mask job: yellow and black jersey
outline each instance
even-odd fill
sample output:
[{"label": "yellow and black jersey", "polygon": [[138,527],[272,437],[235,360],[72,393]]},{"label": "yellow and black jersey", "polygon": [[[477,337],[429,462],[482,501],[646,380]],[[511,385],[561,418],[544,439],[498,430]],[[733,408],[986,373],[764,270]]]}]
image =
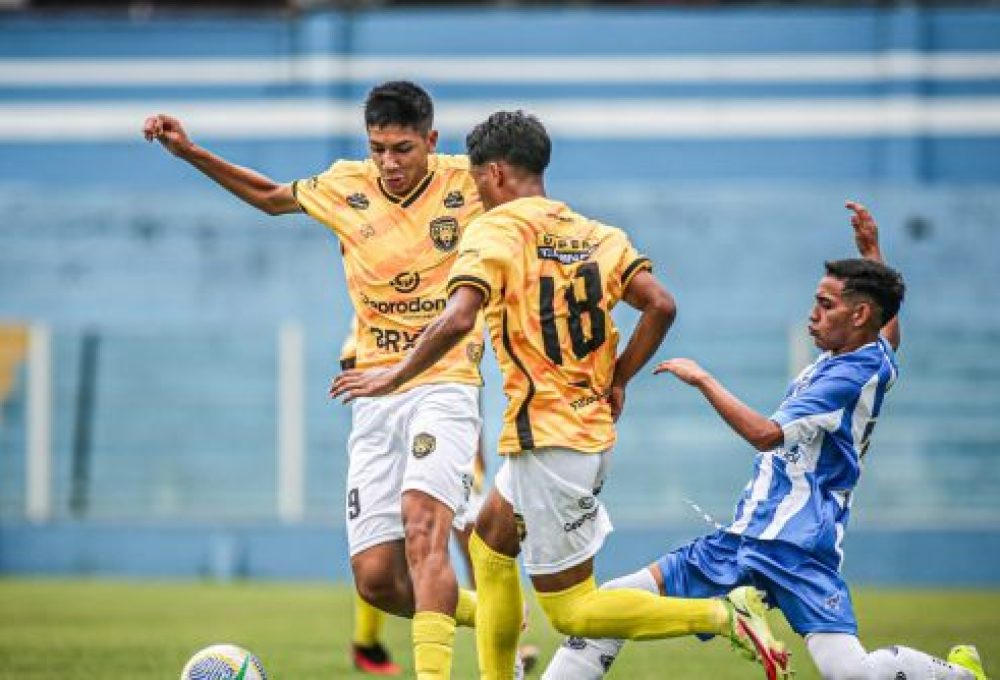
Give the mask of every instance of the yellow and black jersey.
[{"label": "yellow and black jersey", "polygon": [[[457,246],[467,224],[483,210],[464,156],[430,155],[428,174],[408,196],[397,197],[384,190],[373,161],[338,161],[320,175],[294,182],[291,189],[303,210],[335,233],[342,246],[347,287],[354,307],[357,327],[354,333],[356,367],[363,369],[389,366],[399,361],[415,344],[425,326],[445,309],[447,278],[457,252]],[[406,385],[407,389],[420,384],[446,382],[481,385],[479,363],[482,353],[482,328],[478,323],[476,329],[440,362]]]},{"label": "yellow and black jersey", "polygon": [[500,443],[500,453],[509,454],[555,445],[585,452],[602,452],[614,444],[615,432],[609,404],[605,398],[613,376],[619,335],[610,314],[632,277],[639,271],[652,269],[650,260],[637,252],[623,231],[581,216],[563,204],[540,196],[508,202],[475,219],[463,236],[448,285],[449,292],[460,286],[473,286],[484,292],[486,320],[504,379],[504,388],[508,401]]},{"label": "yellow and black jersey", "polygon": [[352,317],[350,328],[342,343],[339,362],[341,370],[346,371],[356,367],[356,337],[358,330],[358,323],[356,317]]}]

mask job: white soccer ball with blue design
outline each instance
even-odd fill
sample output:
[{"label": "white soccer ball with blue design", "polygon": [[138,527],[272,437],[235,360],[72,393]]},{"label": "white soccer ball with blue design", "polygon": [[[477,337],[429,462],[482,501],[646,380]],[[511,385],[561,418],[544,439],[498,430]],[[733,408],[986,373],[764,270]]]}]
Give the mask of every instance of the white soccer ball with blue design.
[{"label": "white soccer ball with blue design", "polygon": [[232,644],[217,644],[205,648],[195,653],[183,668],[180,680],[268,680],[260,659],[248,651]]}]

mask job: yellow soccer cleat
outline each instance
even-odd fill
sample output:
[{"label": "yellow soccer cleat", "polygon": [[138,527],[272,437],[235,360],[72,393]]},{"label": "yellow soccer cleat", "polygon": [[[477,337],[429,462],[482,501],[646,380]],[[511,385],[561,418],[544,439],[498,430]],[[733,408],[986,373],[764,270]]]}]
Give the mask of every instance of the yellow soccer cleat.
[{"label": "yellow soccer cleat", "polygon": [[976,680],[988,680],[983,667],[977,648],[971,645],[956,645],[950,651],[948,655],[947,661],[952,664],[967,669],[975,675]]},{"label": "yellow soccer cleat", "polygon": [[766,619],[766,609],[759,591],[752,587],[741,587],[735,589],[728,594],[724,601],[730,614],[730,630],[729,637],[735,648],[746,658],[760,662],[763,667],[768,680],[789,680],[793,674],[790,667],[790,655],[783,643],[775,638]]}]

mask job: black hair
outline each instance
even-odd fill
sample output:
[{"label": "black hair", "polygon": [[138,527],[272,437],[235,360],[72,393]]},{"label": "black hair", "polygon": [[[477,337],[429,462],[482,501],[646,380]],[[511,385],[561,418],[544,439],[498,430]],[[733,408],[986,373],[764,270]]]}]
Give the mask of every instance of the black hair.
[{"label": "black hair", "polygon": [[480,165],[492,161],[505,161],[518,168],[540,176],[549,164],[551,153],[551,142],[544,127],[537,117],[519,110],[514,112],[502,111],[494,113],[472,130],[466,137],[466,148],[472,165]]},{"label": "black hair", "polygon": [[854,258],[825,262],[826,275],[844,281],[843,296],[863,296],[873,302],[881,315],[880,326],[883,326],[897,315],[905,294],[905,286],[902,276],[895,270],[883,264],[865,259]]},{"label": "black hair", "polygon": [[364,113],[366,127],[381,127],[392,125],[412,128],[422,133],[428,132],[433,126],[433,103],[427,92],[419,86],[409,81],[390,81],[377,86],[370,91],[365,102]]}]

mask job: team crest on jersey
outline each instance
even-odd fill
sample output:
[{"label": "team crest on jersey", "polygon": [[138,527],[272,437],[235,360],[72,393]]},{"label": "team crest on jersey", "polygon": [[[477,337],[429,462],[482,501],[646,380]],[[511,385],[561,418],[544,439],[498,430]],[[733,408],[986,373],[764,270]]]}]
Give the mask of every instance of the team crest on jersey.
[{"label": "team crest on jersey", "polygon": [[484,350],[484,344],[474,342],[467,344],[466,349],[467,358],[473,363],[479,363],[482,358]]},{"label": "team crest on jersey", "polygon": [[447,194],[443,201],[443,205],[447,208],[454,209],[464,206],[465,202],[464,196],[461,191],[452,191]]},{"label": "team crest on jersey", "polygon": [[572,238],[567,238],[551,234],[544,233],[538,235],[536,241],[537,255],[539,259],[555,261],[566,265],[588,260],[597,248],[597,242],[586,239]]},{"label": "team crest on jersey", "polygon": [[432,435],[428,433],[419,433],[414,438],[412,448],[412,452],[415,458],[421,459],[432,453],[436,447],[436,438]]},{"label": "team crest on jersey", "polygon": [[421,279],[419,272],[401,272],[393,278],[390,284],[397,292],[405,294],[413,292],[420,285]]},{"label": "team crest on jersey", "polygon": [[514,513],[515,526],[519,542],[523,542],[525,540],[527,533],[525,521],[523,515],[519,513]]},{"label": "team crest on jersey", "polygon": [[370,207],[370,201],[364,193],[358,192],[349,195],[346,199],[347,204],[351,207],[360,210],[364,210]]},{"label": "team crest on jersey", "polygon": [[429,235],[436,248],[443,251],[448,252],[452,251],[456,246],[458,241],[458,222],[454,217],[448,216],[443,216],[432,220],[429,225]]}]

